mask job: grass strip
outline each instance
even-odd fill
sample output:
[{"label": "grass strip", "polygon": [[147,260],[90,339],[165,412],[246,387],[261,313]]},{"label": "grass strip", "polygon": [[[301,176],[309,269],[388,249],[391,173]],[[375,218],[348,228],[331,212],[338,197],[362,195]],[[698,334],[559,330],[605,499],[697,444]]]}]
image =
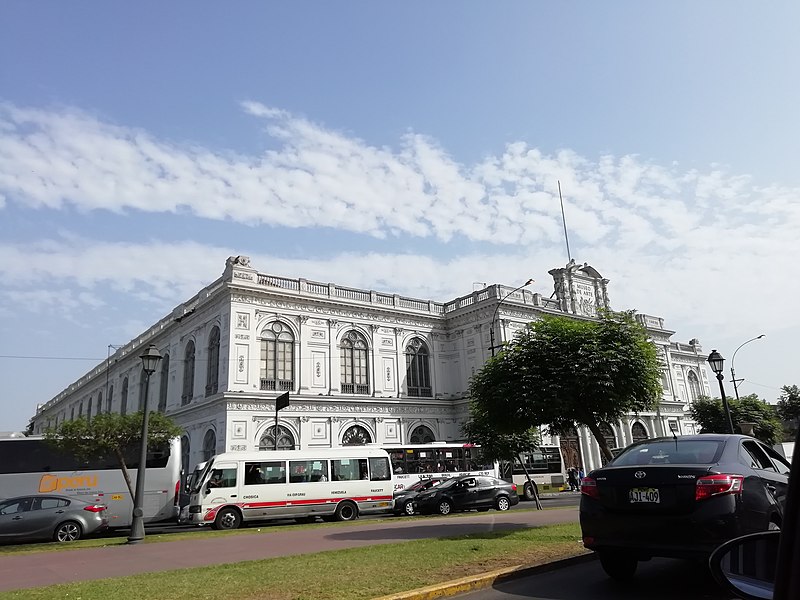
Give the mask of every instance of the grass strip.
[{"label": "grass strip", "polygon": [[471,535],[453,538],[432,539],[230,564],[172,571],[6,592],[0,595],[1,599],[38,600],[52,599],[89,600],[107,600],[111,598],[188,600],[226,598],[241,600],[363,600],[414,589],[509,566],[540,564],[580,554],[584,551],[580,541],[580,526],[576,523]]}]

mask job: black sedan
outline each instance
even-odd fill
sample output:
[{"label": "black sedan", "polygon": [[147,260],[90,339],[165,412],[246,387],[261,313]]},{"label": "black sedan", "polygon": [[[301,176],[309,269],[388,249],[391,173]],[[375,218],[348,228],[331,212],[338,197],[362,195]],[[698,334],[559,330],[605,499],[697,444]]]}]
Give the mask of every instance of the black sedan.
[{"label": "black sedan", "polygon": [[631,445],[604,467],[591,472],[582,480],[580,518],[584,547],[598,552],[602,567],[614,579],[627,579],[633,576],[638,562],[655,556],[705,560],[723,542],[745,534],[780,528],[783,519],[790,465],[774,450],[756,439],[741,435],[704,434],[669,438],[650,439]]},{"label": "black sedan", "polygon": [[492,508],[502,511],[507,510],[520,501],[515,484],[492,477],[484,476],[462,476],[449,479],[417,495],[415,502],[416,510],[423,513],[436,513],[447,515],[454,511],[464,511],[471,510],[486,511]]},{"label": "black sedan", "polygon": [[410,516],[414,515],[416,511],[415,498],[422,492],[427,490],[443,481],[443,478],[425,478],[417,481],[401,490],[394,492],[394,506],[393,510],[394,514]]}]

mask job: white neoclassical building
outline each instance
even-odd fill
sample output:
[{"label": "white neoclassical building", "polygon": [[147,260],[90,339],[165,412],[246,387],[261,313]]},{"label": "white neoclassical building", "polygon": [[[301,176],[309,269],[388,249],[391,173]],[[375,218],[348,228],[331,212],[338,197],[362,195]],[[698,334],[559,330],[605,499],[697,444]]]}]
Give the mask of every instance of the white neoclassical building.
[{"label": "white neoclassical building", "polygon": [[[461,428],[468,416],[468,381],[491,355],[491,326],[496,346],[511,338],[516,331],[543,314],[558,314],[591,320],[599,308],[609,307],[608,282],[593,267],[572,263],[551,271],[555,286],[552,297],[495,284],[444,303],[261,273],[251,267],[248,257],[229,257],[223,275],[36,410],[31,422],[35,433],[68,419],[94,416],[100,412],[136,412],[143,399],[143,375],[140,354],[153,343],[164,357],[151,379],[148,405],[172,417],[184,430],[184,465],[186,469],[218,452],[270,449],[276,445],[286,448],[334,447],[357,443],[396,444],[463,439]],[[664,360],[663,396],[656,410],[635,415],[603,427],[611,447],[620,447],[640,438],[696,432],[687,407],[696,396],[709,394],[705,358],[696,339],[686,344],[673,342],[662,318],[639,314]],[[569,464],[581,464],[588,470],[602,463],[597,446],[586,429],[559,440],[545,438],[545,442],[561,443]],[[275,428],[275,398],[289,391],[290,405],[281,411]]]}]

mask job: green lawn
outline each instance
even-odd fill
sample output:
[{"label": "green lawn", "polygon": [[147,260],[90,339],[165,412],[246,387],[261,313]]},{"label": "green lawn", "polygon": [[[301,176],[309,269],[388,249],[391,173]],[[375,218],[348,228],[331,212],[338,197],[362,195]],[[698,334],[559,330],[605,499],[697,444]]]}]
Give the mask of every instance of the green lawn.
[{"label": "green lawn", "polygon": [[0,594],[1,599],[40,599],[63,598],[84,600],[135,599],[162,599],[235,598],[239,600],[345,600],[368,599],[412,589],[504,567],[542,563],[583,553],[578,523],[431,540],[425,540],[239,563],[235,564],[138,575],[129,577],[14,591]]}]

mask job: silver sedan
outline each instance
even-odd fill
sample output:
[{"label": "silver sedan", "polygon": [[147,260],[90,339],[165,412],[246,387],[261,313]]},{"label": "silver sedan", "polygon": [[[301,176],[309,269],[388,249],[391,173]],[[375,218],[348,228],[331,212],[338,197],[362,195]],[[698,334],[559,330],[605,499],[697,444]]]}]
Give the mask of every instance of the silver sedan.
[{"label": "silver sedan", "polygon": [[108,525],[106,506],[87,502],[79,499],[65,496],[45,495],[35,495],[10,498],[0,501],[0,543],[34,540],[53,540],[59,542],[69,542],[106,529]]}]

